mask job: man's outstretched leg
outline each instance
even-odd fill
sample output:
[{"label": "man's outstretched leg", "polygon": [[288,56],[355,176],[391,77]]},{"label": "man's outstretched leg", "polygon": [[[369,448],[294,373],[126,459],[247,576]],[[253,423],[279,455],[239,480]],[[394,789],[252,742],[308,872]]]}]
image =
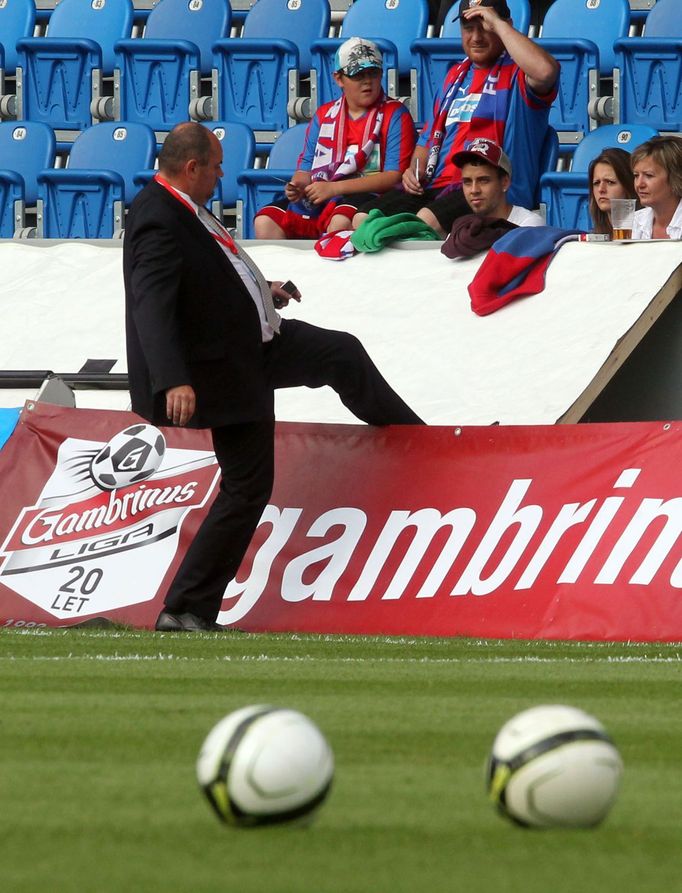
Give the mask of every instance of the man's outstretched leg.
[{"label": "man's outstretched leg", "polygon": [[359,340],[349,333],[320,328],[298,320],[282,320],[280,334],[266,347],[266,363],[273,388],[304,386],[315,388],[328,385],[336,391],[344,405],[359,419],[373,425],[408,424],[426,424],[389,385],[376,367]]}]

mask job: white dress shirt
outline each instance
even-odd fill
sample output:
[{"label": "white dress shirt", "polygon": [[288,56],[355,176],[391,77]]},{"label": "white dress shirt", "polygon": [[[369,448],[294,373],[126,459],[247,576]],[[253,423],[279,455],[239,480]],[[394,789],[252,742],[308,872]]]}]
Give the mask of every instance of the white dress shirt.
[{"label": "white dress shirt", "polygon": [[[259,287],[250,269],[239,257],[219,242],[225,254],[239,275],[253,300],[258,312],[261,325],[262,338],[263,342],[269,342],[274,336],[274,331],[267,320]],[[199,206],[191,197],[176,188],[177,193],[195,210],[199,219],[209,232],[213,232],[211,228],[199,214]]]},{"label": "white dress shirt", "polygon": [[[652,207],[645,207],[635,212],[633,223],[632,238],[640,240],[648,240],[652,239],[654,217],[654,213]],[[666,228],[666,232],[671,240],[677,240],[682,239],[682,199],[681,199],[669,224]]]}]

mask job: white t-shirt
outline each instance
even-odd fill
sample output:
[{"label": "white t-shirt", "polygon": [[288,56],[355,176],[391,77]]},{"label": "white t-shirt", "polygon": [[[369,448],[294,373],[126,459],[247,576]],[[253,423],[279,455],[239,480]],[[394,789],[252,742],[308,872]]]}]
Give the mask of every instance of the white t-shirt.
[{"label": "white t-shirt", "polygon": [[526,227],[545,226],[545,221],[539,213],[531,211],[521,206],[513,206],[508,216],[508,221],[517,225]]},{"label": "white t-shirt", "polygon": [[[646,207],[635,212],[633,223],[632,238],[640,240],[652,240],[654,213],[652,208]],[[665,229],[670,239],[674,240],[678,240],[682,239],[682,200],[680,200],[670,223]]]}]

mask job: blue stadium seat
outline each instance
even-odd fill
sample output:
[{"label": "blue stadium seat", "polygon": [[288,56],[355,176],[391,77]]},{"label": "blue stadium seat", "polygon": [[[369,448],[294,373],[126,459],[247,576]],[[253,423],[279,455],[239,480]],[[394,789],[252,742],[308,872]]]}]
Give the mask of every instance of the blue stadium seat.
[{"label": "blue stadium seat", "polygon": [[46,238],[111,238],[120,234],[124,224],[125,206],[129,205],[138,189],[135,177],[136,172],[153,168],[156,151],[155,133],[146,125],[135,122],[104,122],[84,131],[73,142],[66,169],[44,170],[38,177],[39,205],[42,209],[42,223],[39,227],[39,236]]},{"label": "blue stadium seat", "polygon": [[23,185],[22,178],[16,172],[0,168],[0,238],[8,239],[13,237],[18,223],[18,219],[23,216],[25,203],[24,204]]},{"label": "blue stadium seat", "polygon": [[577,3],[573,0],[554,0],[547,10],[542,22],[541,37],[549,39],[584,40],[591,40],[597,45],[599,54],[599,70],[602,77],[611,77],[615,63],[614,40],[627,35],[630,22],[630,9],[629,0],[587,0]]},{"label": "blue stadium seat", "polygon": [[545,14],[538,43],[561,63],[559,94],[550,113],[550,123],[558,131],[561,143],[577,144],[583,135],[597,126],[596,117],[590,115],[590,103],[598,101],[600,94],[600,78],[611,78],[616,61],[613,46],[615,40],[628,34],[630,9],[628,0],[590,0],[578,4],[573,0],[555,0]]},{"label": "blue stadium seat", "polygon": [[[33,36],[36,16],[35,0],[7,0],[4,4],[0,6],[0,44],[4,52],[4,64],[2,65],[5,75],[14,76],[17,65],[16,41],[22,38]],[[2,86],[0,82],[0,93],[2,93]]]},{"label": "blue stadium seat", "polygon": [[302,152],[307,128],[307,124],[298,124],[284,132],[274,144],[269,157],[267,167],[263,169],[245,170],[238,175],[237,180],[241,195],[237,202],[237,222],[236,233],[238,239],[253,239],[255,235],[253,219],[258,210],[277,196],[283,197],[284,186],[291,178],[297,167],[298,158]]},{"label": "blue stadium seat", "polygon": [[[456,62],[465,58],[462,46],[460,20],[453,21],[459,11],[460,0],[456,0],[444,18],[441,37],[421,38],[412,42],[411,47],[414,67],[411,72],[411,95],[413,99],[412,113],[419,125],[423,124],[431,115],[435,95],[442,84],[449,68]],[[507,0],[514,26],[526,35],[530,27],[531,11],[529,0]]]},{"label": "blue stadium seat", "polygon": [[655,129],[645,125],[605,125],[590,132],[578,145],[573,156],[571,172],[548,172],[542,175],[540,182],[540,193],[541,203],[546,208],[546,221],[548,225],[571,229],[591,230],[592,226],[588,208],[590,189],[587,174],[590,162],[606,148],[619,147],[631,152],[635,147],[659,134]]},{"label": "blue stadium seat", "polygon": [[22,121],[0,122],[0,238],[11,238],[25,227],[25,207],[36,205],[38,194],[37,176],[42,170],[53,166],[55,161],[56,145],[55,135],[49,126],[38,122]]},{"label": "blue stadium seat", "polygon": [[203,124],[214,133],[221,143],[223,150],[223,175],[217,187],[211,206],[213,213],[220,218],[225,209],[235,209],[241,192],[237,179],[241,171],[253,168],[256,149],[256,141],[252,130],[247,125],[237,122],[211,121]]},{"label": "blue stadium seat", "polygon": [[408,77],[415,64],[411,49],[413,41],[426,36],[429,10],[427,0],[411,0],[407,3],[396,0],[355,0],[342,21],[339,38],[328,38],[315,42],[311,47],[313,62],[311,93],[314,109],[339,97],[340,91],[332,77],[334,54],[343,41],[354,36],[368,38],[377,43],[384,56],[384,72],[383,83],[386,94],[396,98],[399,94],[399,77]]},{"label": "blue stadium seat", "polygon": [[80,131],[90,126],[96,118],[92,111],[103,93],[103,78],[114,73],[114,42],[131,32],[134,10],[131,0],[63,0],[51,14],[46,37],[20,39],[17,43],[19,60],[17,70],[17,114],[25,119],[40,121],[60,130]]},{"label": "blue stadium seat", "polygon": [[[530,0],[507,0],[507,4],[509,8],[514,26],[517,30],[526,35],[528,34],[531,22],[531,5]],[[455,0],[444,20],[441,36],[450,38],[461,39],[461,29],[459,17],[457,17],[461,0]]]},{"label": "blue stadium seat", "polygon": [[431,117],[435,98],[444,81],[446,74],[454,63],[465,59],[461,39],[445,38],[423,38],[412,43],[412,50],[415,66],[411,73],[411,92],[413,99],[412,113],[419,128]]},{"label": "blue stadium seat", "polygon": [[190,117],[200,117],[197,104],[202,98],[202,77],[209,78],[212,68],[212,46],[215,41],[229,35],[231,23],[231,8],[228,0],[213,0],[201,3],[194,0],[161,0],[149,14],[143,37],[117,41],[115,48],[117,56],[115,81],[120,91],[120,104],[115,117],[131,122],[146,123],[157,131],[166,131]]},{"label": "blue stadium seat", "polygon": [[257,132],[259,142],[272,142],[278,133],[288,128],[297,119],[293,104],[300,94],[299,78],[309,76],[311,64],[310,44],[328,35],[330,20],[329,0],[258,0],[247,15],[241,37],[217,40],[214,45],[214,67],[218,72],[213,100],[214,115],[219,119],[243,122]]},{"label": "blue stadium seat", "polygon": [[[549,125],[541,148],[538,166],[540,179],[545,173],[551,173],[556,171],[559,155],[559,150],[560,146],[558,136],[554,129]],[[535,200],[534,207],[539,207],[541,203],[541,195],[540,180],[539,178],[535,192]]]},{"label": "blue stadium seat", "polygon": [[648,13],[643,36],[617,40],[615,46],[617,65],[614,88],[614,94],[617,98],[617,119],[650,125],[662,131],[682,132],[682,9],[678,0],[658,0],[655,7]]}]

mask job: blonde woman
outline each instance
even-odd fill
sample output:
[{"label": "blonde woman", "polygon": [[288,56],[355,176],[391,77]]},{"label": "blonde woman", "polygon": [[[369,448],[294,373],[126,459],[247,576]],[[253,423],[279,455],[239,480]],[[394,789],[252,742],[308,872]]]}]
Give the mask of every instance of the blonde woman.
[{"label": "blonde woman", "polygon": [[635,213],[632,239],[682,239],[682,138],[671,136],[659,136],[644,143],[633,151],[631,161],[636,192],[643,209]]}]

